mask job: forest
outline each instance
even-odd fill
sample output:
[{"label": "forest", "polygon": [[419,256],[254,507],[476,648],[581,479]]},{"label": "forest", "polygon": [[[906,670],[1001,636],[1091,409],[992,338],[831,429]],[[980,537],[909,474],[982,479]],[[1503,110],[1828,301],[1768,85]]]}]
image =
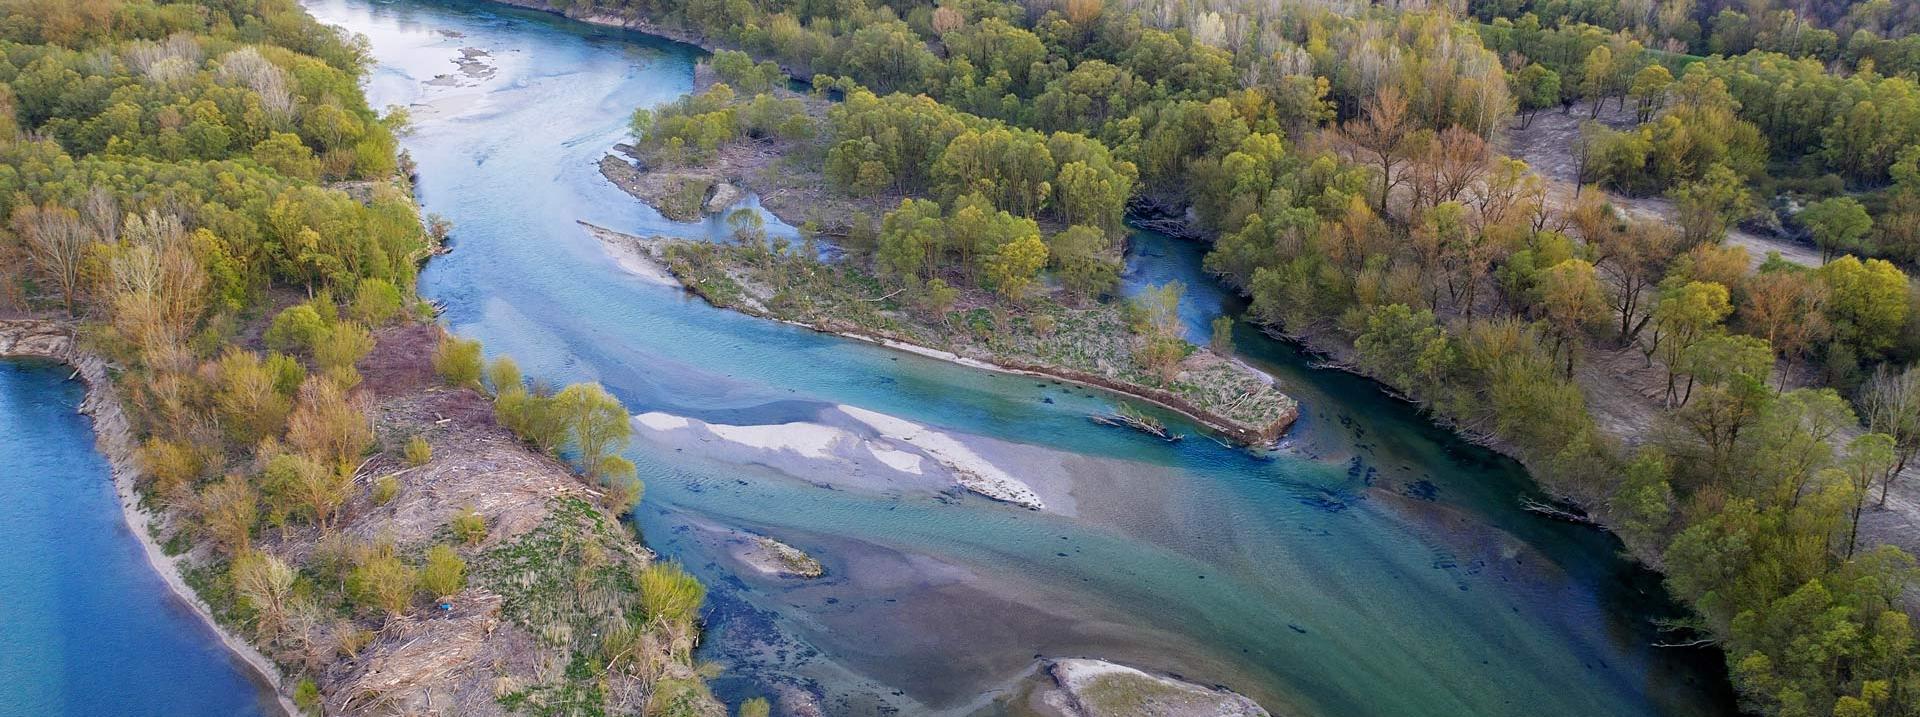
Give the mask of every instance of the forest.
[{"label": "forest", "polygon": [[[361,46],[313,20],[293,0],[4,0],[0,8],[0,316],[73,319],[84,348],[107,359],[137,435],[143,502],[166,515],[168,550],[192,552],[187,578],[220,618],[280,661],[296,704],[317,714],[324,698],[315,682],[333,662],[364,650],[384,623],[461,592],[471,578],[501,572],[498,554],[477,549],[491,527],[471,507],[449,520],[432,546],[403,546],[342,531],[346,512],[383,506],[402,489],[397,474],[367,475],[363,469],[384,456],[412,469],[434,459],[424,430],[395,440],[376,421],[384,395],[361,375],[377,344],[399,336],[439,336],[430,307],[414,294],[415,271],[447,235],[444,221],[419,217],[396,134],[406,131],[405,111],[374,112],[358,86],[368,64]],[[621,452],[631,430],[626,409],[596,383],[553,389],[524,377],[507,357],[485,366],[479,344],[442,337],[429,368],[450,388],[482,390],[499,423],[539,453],[566,457],[616,515],[632,508],[644,488]],[[560,699],[613,700],[596,691],[628,679],[642,685],[653,714],[702,714],[712,699],[699,679],[670,678],[652,658],[659,645],[692,644],[703,588],[676,565],[608,560],[604,577],[635,606],[602,642],[581,650],[587,696],[535,686],[508,698],[531,705]],[[659,649],[659,660],[686,662],[685,653]],[[555,520],[582,514],[560,503]]]},{"label": "forest", "polygon": [[[933,294],[982,253],[950,240],[956,216],[1009,216],[994,232],[1008,238],[1044,234],[1029,222],[1085,224],[1120,239],[1105,201],[1092,216],[1059,197],[1065,164],[1029,161],[1065,135],[1131,185],[1125,217],[1174,217],[1214,244],[1206,266],[1253,299],[1249,319],[1347,360],[1448,424],[1521,458],[1547,488],[1607,522],[1698,616],[1673,628],[1673,645],[1720,647],[1747,710],[1772,715],[1906,715],[1920,713],[1920,659],[1903,594],[1916,578],[1913,556],[1861,534],[1862,517],[1882,508],[1920,447],[1920,298],[1907,274],[1920,260],[1913,229],[1920,206],[1920,128],[1913,14],[1897,3],[1641,2],[1622,0],[1394,4],[1056,1],[919,3],[579,0],[555,5],[669,23],[749,54],[726,63],[791,75],[844,98],[828,127],[834,183],[850,194],[920,195],[846,240],[905,286]],[[1576,188],[1562,187],[1503,152],[1503,137],[1546,113],[1579,116]],[[1726,238],[1735,229],[1817,246],[1815,266],[1757,253]],[[1003,148],[999,163],[964,165],[977,184],[961,187],[949,171],[981,148]],[[1621,210],[1627,200],[1653,195],[1673,207],[1663,220]],[[1059,264],[1041,281],[1077,283]]]}]

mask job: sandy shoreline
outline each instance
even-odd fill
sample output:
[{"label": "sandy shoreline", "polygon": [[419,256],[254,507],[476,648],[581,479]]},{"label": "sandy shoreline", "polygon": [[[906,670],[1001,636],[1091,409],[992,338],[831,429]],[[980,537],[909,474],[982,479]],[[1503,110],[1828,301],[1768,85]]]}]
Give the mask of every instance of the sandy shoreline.
[{"label": "sandy shoreline", "polygon": [[50,320],[0,321],[0,358],[16,357],[50,359],[74,367],[74,376],[86,383],[88,389],[79,411],[91,418],[97,448],[107,459],[125,524],[141,545],[147,562],[178,600],[186,604],[231,652],[271,687],[283,714],[293,717],[301,713],[280,687],[285,681],[277,665],[247,642],[218,623],[207,604],[186,583],[176,561],[168,556],[149,531],[154,517],[140,506],[136,485],[139,475],[132,432],[109,378],[105,361],[92,355],[76,351],[67,328]]}]

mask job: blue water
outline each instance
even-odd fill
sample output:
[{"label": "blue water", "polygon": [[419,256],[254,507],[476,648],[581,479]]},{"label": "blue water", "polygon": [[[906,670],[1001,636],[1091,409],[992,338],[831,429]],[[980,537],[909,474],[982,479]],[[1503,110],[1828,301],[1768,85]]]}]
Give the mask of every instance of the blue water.
[{"label": "blue water", "polygon": [[84,391],[79,383],[66,380],[69,370],[53,364],[0,360],[0,615],[0,715],[248,716],[279,713],[270,695],[187,607],[176,600],[146,562],[142,549],[123,521],[106,462],[95,449],[89,420],[76,412]]},{"label": "blue water", "polygon": [[[1533,487],[1513,463],[1458,441],[1355,377],[1312,369],[1295,350],[1238,325],[1235,349],[1303,402],[1303,418],[1281,452],[1255,454],[1218,445],[1169,416],[1191,439],[1174,446],[1086,421],[1116,399],[1080,388],[981,372],[729,313],[624,273],[575,222],[580,219],[632,233],[714,237],[719,223],[673,224],[601,179],[593,164],[625,136],[629,111],[674,99],[691,89],[695,48],[473,0],[306,0],[321,19],[367,36],[376,66],[367,87],[375,105],[409,105],[416,130],[401,140],[418,165],[422,206],[453,221],[454,253],[434,259],[422,275],[422,293],[443,304],[449,325],[551,381],[600,380],[636,412],[659,411],[734,425],[820,420],[842,403],[905,418],[948,432],[1051,496],[1052,512],[1027,511],[968,495],[928,495],[821,486],[707,447],[634,442],[628,454],[649,486],[638,523],[650,546],[694,570],[713,587],[703,657],[727,668],[715,687],[730,700],[788,687],[817,695],[832,715],[1001,713],[994,700],[1040,656],[1097,656],[1237,689],[1277,712],[1348,717],[1415,715],[1705,715],[1731,712],[1717,654],[1655,649],[1651,618],[1673,614],[1653,576],[1617,558],[1618,543],[1605,534],[1533,517],[1516,505]],[[1205,342],[1211,318],[1240,306],[1198,270],[1201,247],[1141,232],[1130,255],[1128,291],[1175,278],[1187,283],[1190,338]],[[827,578],[798,584],[751,576],[708,537],[716,525],[761,531],[810,551],[828,567]],[[485,79],[447,78],[462,47],[484,50],[497,71]]]}]

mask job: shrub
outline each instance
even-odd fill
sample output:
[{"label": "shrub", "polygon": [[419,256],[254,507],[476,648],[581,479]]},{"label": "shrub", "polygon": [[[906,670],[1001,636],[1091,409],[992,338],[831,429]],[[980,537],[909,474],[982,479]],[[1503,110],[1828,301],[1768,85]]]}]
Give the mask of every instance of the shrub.
[{"label": "shrub", "polygon": [[368,450],[374,438],[364,398],[351,398],[333,380],[315,376],[302,385],[298,404],[288,422],[287,441],[311,457],[339,464],[349,464]]},{"label": "shrub", "polygon": [[641,570],[636,577],[636,587],[640,590],[642,610],[648,619],[692,623],[705,598],[705,587],[677,563],[656,562]]},{"label": "shrub", "polygon": [[464,543],[474,545],[484,540],[488,532],[484,518],[477,513],[472,506],[462,508],[452,519],[450,523],[450,528],[454,535]]},{"label": "shrub", "polygon": [[294,691],[293,700],[300,709],[310,714],[320,714],[322,709],[321,697],[316,682],[311,678],[302,678]]},{"label": "shrub", "polygon": [[369,331],[362,326],[352,323],[340,323],[320,337],[312,349],[315,361],[322,369],[330,371],[352,368],[374,348],[374,341]]},{"label": "shrub", "polygon": [[291,356],[278,352],[271,352],[265,361],[264,366],[272,381],[275,391],[285,396],[293,396],[307,377],[307,370],[298,360]]},{"label": "shrub", "polygon": [[424,436],[416,435],[409,440],[404,449],[404,457],[410,466],[416,466],[424,465],[432,459],[432,447]]},{"label": "shrub", "polygon": [[487,379],[496,396],[516,389],[524,391],[524,380],[521,372],[515,361],[510,357],[502,355],[491,362],[487,369]]},{"label": "shrub", "polygon": [[415,571],[404,564],[394,553],[392,545],[382,545],[377,547],[350,572],[347,581],[348,594],[357,606],[370,609],[377,609],[391,615],[403,614],[411,604],[419,579]]},{"label": "shrub", "polygon": [[269,347],[282,352],[311,351],[330,330],[329,323],[312,304],[305,303],[286,308],[274,318],[264,337]]},{"label": "shrub", "polygon": [[460,558],[452,547],[443,544],[434,545],[428,552],[426,565],[421,575],[421,583],[428,593],[437,597],[449,596],[457,593],[464,587],[466,563]]},{"label": "shrub", "polygon": [[351,307],[351,313],[360,320],[372,326],[383,326],[399,314],[403,306],[403,298],[400,290],[391,283],[382,279],[369,277],[361,279],[357,285]]},{"label": "shrub", "polygon": [[744,701],[738,709],[738,717],[769,717],[771,710],[770,702],[766,698],[757,697]]},{"label": "shrub", "polygon": [[1215,353],[1223,355],[1228,354],[1232,347],[1233,318],[1223,314],[1215,318],[1211,323],[1210,347]]},{"label": "shrub", "polygon": [[137,455],[138,461],[156,493],[162,496],[173,496],[192,484],[199,475],[203,466],[201,459],[185,444],[151,437],[140,448]]},{"label": "shrub", "polygon": [[220,385],[215,400],[222,425],[230,438],[240,443],[250,444],[277,434],[285,427],[292,406],[286,396],[278,391],[277,377],[264,366],[255,354],[232,348],[217,363]]},{"label": "shrub", "polygon": [[380,506],[390,502],[397,494],[400,488],[400,484],[396,476],[388,475],[380,478],[375,482],[372,493],[372,500]]},{"label": "shrub", "polygon": [[456,387],[478,387],[482,369],[482,356],[480,342],[473,340],[464,340],[449,336],[443,338],[436,350],[433,360],[433,364],[436,371],[448,385]]}]

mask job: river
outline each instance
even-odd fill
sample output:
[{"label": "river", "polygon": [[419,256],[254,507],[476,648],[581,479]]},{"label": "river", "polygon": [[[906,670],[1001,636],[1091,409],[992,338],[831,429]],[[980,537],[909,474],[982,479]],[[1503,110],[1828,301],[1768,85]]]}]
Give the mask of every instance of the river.
[{"label": "river", "polygon": [[[715,690],[731,701],[784,688],[817,694],[830,714],[1010,714],[1002,698],[1039,656],[1095,656],[1235,689],[1277,713],[1350,717],[1413,715],[1712,715],[1732,712],[1723,669],[1715,653],[1656,648],[1652,619],[1675,614],[1653,575],[1622,560],[1610,535],[1525,514],[1516,501],[1533,487],[1515,463],[1457,440],[1354,376],[1312,369],[1299,353],[1242,325],[1234,331],[1237,353],[1274,375],[1303,404],[1303,418],[1279,452],[1256,455],[1197,438],[1170,445],[1085,420],[1116,399],[1080,388],[973,370],[722,311],[622,271],[575,220],[642,235],[717,236],[719,223],[671,223],[601,179],[593,163],[624,138],[628,112],[677,98],[690,89],[697,48],[473,0],[304,0],[318,18],[367,37],[375,66],[366,86],[374,106],[409,106],[414,128],[401,142],[418,165],[422,207],[453,221],[454,252],[429,263],[420,283],[453,330],[553,381],[600,380],[632,409],[733,425],[830,422],[847,405],[916,422],[948,434],[1047,496],[1049,511],[1029,511],[969,495],[886,487],[796,458],[773,461],[718,441],[673,441],[644,430],[628,451],[648,488],[636,521],[649,546],[685,564],[712,587],[702,657],[725,666]],[[1198,271],[1199,247],[1141,232],[1129,257],[1128,290],[1176,278],[1190,286],[1185,313],[1199,341],[1215,313],[1238,304]],[[783,581],[744,570],[718,537],[730,528],[752,529],[810,551],[828,568],[819,581]]]},{"label": "river", "polygon": [[232,717],[280,714],[272,692],[222,645],[217,635],[186,605],[177,600],[147,562],[141,544],[125,525],[106,460],[95,449],[90,421],[76,411],[84,395],[83,384],[67,379],[71,369],[46,362],[0,360],[0,547],[0,712],[0,716],[121,715]]}]

